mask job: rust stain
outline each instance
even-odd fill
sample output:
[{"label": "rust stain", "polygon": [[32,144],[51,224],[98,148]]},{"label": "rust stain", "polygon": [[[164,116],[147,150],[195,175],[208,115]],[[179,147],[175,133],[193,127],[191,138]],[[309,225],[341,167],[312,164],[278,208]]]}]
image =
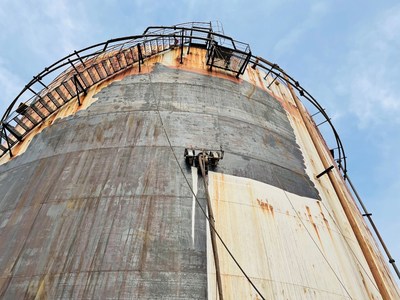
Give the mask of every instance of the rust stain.
[{"label": "rust stain", "polygon": [[[393,278],[388,271],[387,265],[382,262],[382,256],[376,248],[376,244],[371,234],[367,229],[365,221],[362,217],[349,190],[343,178],[335,167],[336,172],[330,172],[327,174],[334,191],[338,199],[360,247],[383,299],[394,299],[395,295],[399,296],[399,291],[395,283]],[[321,134],[315,124],[310,119],[308,111],[296,96],[293,89],[289,88],[293,98],[299,110],[303,123],[307,130],[317,153],[317,157],[319,157],[324,167],[327,168],[332,164],[336,165],[329,152],[325,141],[321,138]]]},{"label": "rust stain", "polygon": [[[165,64],[172,69],[178,69],[192,72],[198,74],[211,76],[228,80],[232,82],[239,83],[243,82],[243,79],[237,78],[230,72],[215,68],[210,70],[203,59],[199,59],[199,56],[206,56],[206,50],[197,48],[192,48],[190,55],[184,56],[182,65],[180,62],[180,50],[174,50],[174,58],[172,64]],[[161,63],[163,56],[169,54],[167,53],[158,55]]]},{"label": "rust stain", "polygon": [[248,78],[250,82],[253,86],[257,86],[257,81],[256,77],[255,70],[251,68],[248,68],[247,71]]},{"label": "rust stain", "polygon": [[213,176],[213,181],[214,197],[213,201],[214,207],[214,211],[216,215],[217,217],[218,215],[219,203],[220,201],[221,193],[223,193],[224,187],[224,179],[223,174],[219,174],[218,176]]},{"label": "rust stain", "polygon": [[[57,120],[62,119],[75,114],[80,111],[86,109],[98,99],[94,96],[113,82],[121,80],[127,76],[148,73],[152,72],[154,65],[142,65],[142,72],[140,74],[136,64],[130,68],[120,72],[91,87],[86,96],[80,96],[81,105],[79,106],[76,97],[72,99],[60,109],[49,116],[46,120],[36,127],[20,142],[13,147],[13,158],[22,154],[26,151],[33,138],[40,133],[46,128],[50,126]],[[0,159],[0,164],[5,163],[12,159],[7,154]],[[149,58],[150,62],[155,59]]]},{"label": "rust stain", "polygon": [[79,210],[85,207],[86,203],[85,201],[81,201],[80,199],[77,200],[73,199],[69,199],[66,204],[66,208],[72,210]]},{"label": "rust stain", "polygon": [[258,82],[258,87],[259,85],[262,89],[264,86],[264,85],[262,77],[260,74],[260,72],[257,68],[255,71]]},{"label": "rust stain", "polygon": [[45,275],[40,281],[39,286],[34,299],[47,299],[47,296],[45,288],[46,286],[47,279],[47,275]]},{"label": "rust stain", "polygon": [[324,213],[323,213],[321,205],[319,201],[318,200],[317,204],[320,210],[320,213],[323,219],[325,225],[328,230],[329,236],[330,234],[331,239],[333,239],[332,233],[331,230],[329,223],[329,222],[326,218]]},{"label": "rust stain", "polygon": [[322,246],[322,241],[316,224],[315,223],[312,216],[310,208],[307,206],[306,205],[307,215],[316,233],[321,244]]},{"label": "rust stain", "polygon": [[260,207],[264,210],[271,213],[272,216],[274,216],[274,210],[273,206],[269,204],[267,200],[264,200],[266,201],[257,198],[257,201]]},{"label": "rust stain", "polygon": [[[171,49],[171,51],[163,53],[147,58],[141,69],[139,74],[138,63],[136,63],[131,67],[124,70],[99,83],[92,86],[89,90],[86,96],[81,95],[81,105],[79,106],[77,102],[76,97],[70,101],[59,110],[51,115],[47,119],[34,129],[19,143],[13,147],[13,153],[15,157],[25,152],[33,138],[44,129],[53,124],[56,120],[70,116],[81,110],[85,110],[98,99],[94,96],[114,81],[119,81],[127,76],[151,73],[156,63],[162,63],[166,66],[172,69],[179,69],[199,74],[211,76],[231,81],[231,82],[240,83],[244,81],[243,79],[234,77],[230,72],[217,69],[210,70],[205,63],[206,50],[193,47],[189,55],[184,56],[183,63],[180,65],[180,49]],[[298,109],[288,101],[265,87],[261,79],[259,70],[255,70],[247,67],[246,72],[249,81],[252,85],[252,89],[247,96],[250,100],[257,87],[267,92],[277,100],[290,115],[295,116],[299,115]],[[6,155],[0,159],[0,165],[12,159]],[[94,63],[114,54],[110,53],[106,57],[101,56],[92,62]],[[49,87],[57,84],[61,77],[59,77],[49,85]],[[174,57],[172,60],[167,60],[170,55]],[[71,69],[67,74],[74,71]],[[79,65],[78,69],[84,67]],[[49,101],[48,105],[52,105]],[[22,121],[27,123],[27,120]],[[100,142],[102,137],[99,137]]]},{"label": "rust stain", "polygon": [[368,297],[370,300],[374,300],[376,299],[369,289],[367,284],[366,283],[364,276],[361,271],[362,270],[358,270],[359,273],[361,277],[363,285],[368,295]]},{"label": "rust stain", "polygon": [[256,89],[256,86],[255,85],[251,85],[251,89],[249,93],[247,94],[246,95],[246,96],[249,101],[252,97]]}]

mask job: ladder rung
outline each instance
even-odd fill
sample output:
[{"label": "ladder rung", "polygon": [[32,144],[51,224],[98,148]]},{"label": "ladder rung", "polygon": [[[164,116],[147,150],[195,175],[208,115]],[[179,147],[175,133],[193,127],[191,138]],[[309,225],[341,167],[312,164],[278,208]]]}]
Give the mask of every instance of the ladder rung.
[{"label": "ladder rung", "polygon": [[125,50],[123,51],[122,52],[122,56],[124,57],[125,65],[128,66],[129,65],[126,55],[126,50]]},{"label": "ladder rung", "polygon": [[[130,51],[132,58],[132,63],[137,62],[138,60],[138,55],[135,55],[135,51],[134,53],[135,49],[134,51],[131,47],[130,50]],[[136,47],[135,48],[136,50]]]},{"label": "ladder rung", "polygon": [[103,78],[107,77],[103,72],[101,69],[100,64],[101,63],[97,64],[94,66],[96,71],[98,74],[100,78],[101,79],[105,79]]},{"label": "ladder rung", "polygon": [[94,84],[98,82],[99,80],[96,78],[100,76],[96,76],[94,72],[93,71],[92,67],[89,67],[87,70],[88,73],[93,83]]},{"label": "ladder rung", "polygon": [[112,71],[112,75],[113,74],[119,70],[119,68],[116,62],[115,61],[115,57],[111,57],[107,59],[109,63],[110,69]]},{"label": "ladder rung", "polygon": [[101,64],[107,75],[108,76],[112,74],[112,72],[110,71],[106,61],[102,61]]},{"label": "ladder rung", "polygon": [[38,121],[32,117],[32,116],[29,111],[29,109],[25,112],[24,116],[34,125],[38,124]]},{"label": "ladder rung", "polygon": [[46,95],[54,105],[58,108],[62,105],[56,100],[56,99],[52,93],[51,91],[50,93],[49,93]]},{"label": "ladder rung", "polygon": [[13,135],[7,135],[7,136],[5,135],[3,130],[0,131],[0,136],[5,140],[7,140],[8,138],[8,140],[10,144],[10,145],[14,145],[16,142],[16,141],[13,137]]},{"label": "ladder rung", "polygon": [[67,96],[61,91],[60,87],[57,87],[55,90],[60,97],[64,102],[67,102],[68,100]]},{"label": "ladder rung", "polygon": [[117,54],[116,58],[122,70],[123,69],[127,67],[126,61],[123,55],[124,54],[120,52],[120,53]]},{"label": "ladder rung", "polygon": [[17,117],[16,117],[12,120],[16,120],[14,121],[26,131],[30,130],[30,128],[21,120]]},{"label": "ladder rung", "polygon": [[52,113],[54,111],[46,102],[43,98],[40,98],[39,101],[40,104],[43,105],[44,108],[50,113]]},{"label": "ladder rung", "polygon": [[[84,92],[84,85],[80,79],[82,79],[78,76],[74,77],[76,78],[71,78],[70,80],[70,84],[76,89],[73,89],[77,94],[75,95],[76,97],[78,93]],[[77,80],[77,82],[74,81]]]},{"label": "ladder rung", "polygon": [[85,88],[90,86],[90,85],[87,79],[84,75],[85,70],[84,72],[83,70],[83,72],[78,74],[77,78],[80,79],[81,83],[83,82]]},{"label": "ladder rung", "polygon": [[17,131],[16,128],[9,124],[6,124],[4,125],[6,130],[14,137],[18,140],[18,141],[22,139],[22,134]]},{"label": "ladder rung", "polygon": [[112,64],[114,71],[118,71],[122,69],[122,67],[118,58],[118,52],[116,55],[110,58],[110,60]]},{"label": "ladder rung", "polygon": [[35,113],[42,119],[44,119],[46,116],[41,112],[39,108],[34,105],[37,103],[35,103],[30,106]]},{"label": "ladder rung", "polygon": [[63,82],[62,83],[62,84],[67,90],[71,97],[75,97],[76,96],[76,92],[67,81]]}]

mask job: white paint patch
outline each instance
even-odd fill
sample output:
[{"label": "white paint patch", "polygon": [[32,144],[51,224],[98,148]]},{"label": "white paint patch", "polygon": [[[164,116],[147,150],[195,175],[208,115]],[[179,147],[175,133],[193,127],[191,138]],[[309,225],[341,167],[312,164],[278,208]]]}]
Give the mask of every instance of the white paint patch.
[{"label": "white paint patch", "polygon": [[191,167],[192,175],[192,186],[194,194],[192,197],[193,198],[192,203],[192,245],[194,248],[195,238],[195,212],[196,198],[198,190],[198,169],[195,167]]},{"label": "white paint patch", "polygon": [[[346,218],[342,216],[341,222],[347,226],[339,230],[331,212],[330,201],[324,196],[321,202],[315,199],[300,196],[271,185],[251,179],[208,171],[209,190],[217,231],[237,261],[261,293],[265,299],[382,299],[377,288],[367,262],[355,237],[350,234],[351,227]],[[219,262],[224,298],[229,299],[260,299],[260,297],[223,247],[218,246]],[[218,299],[213,253],[210,236],[207,230],[207,255],[208,299]],[[339,215],[335,210],[335,217]]]}]

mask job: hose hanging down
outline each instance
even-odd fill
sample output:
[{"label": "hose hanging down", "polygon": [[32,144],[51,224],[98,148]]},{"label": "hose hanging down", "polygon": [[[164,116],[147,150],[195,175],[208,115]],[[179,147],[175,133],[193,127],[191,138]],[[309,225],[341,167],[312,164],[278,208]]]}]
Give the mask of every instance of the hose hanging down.
[{"label": "hose hanging down", "polygon": [[[215,228],[215,221],[211,204],[210,196],[208,190],[208,186],[206,178],[206,169],[205,171],[206,165],[205,159],[203,153],[199,153],[198,160],[203,180],[204,186],[207,203],[208,214],[210,222],[213,228]],[[222,286],[221,275],[220,271],[218,254],[217,245],[216,235],[214,230],[210,226],[210,232],[212,247],[215,266],[216,272],[216,276],[219,298],[221,300],[223,300]]]}]

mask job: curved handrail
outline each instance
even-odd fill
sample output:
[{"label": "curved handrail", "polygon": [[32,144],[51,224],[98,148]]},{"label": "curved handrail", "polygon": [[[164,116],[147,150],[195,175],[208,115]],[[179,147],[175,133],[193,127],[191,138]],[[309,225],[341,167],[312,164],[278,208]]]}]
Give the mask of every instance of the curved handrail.
[{"label": "curved handrail", "polygon": [[[72,73],[73,68],[84,65],[89,61],[95,62],[101,56],[105,57],[110,53],[114,52],[118,54],[123,50],[141,45],[141,47],[147,43],[159,39],[168,38],[181,39],[180,44],[189,44],[190,39],[195,39],[203,42],[208,45],[214,42],[216,38],[229,42],[234,51],[240,54],[249,56],[247,63],[251,63],[275,76],[298,91],[300,95],[306,99],[319,111],[329,124],[336,141],[339,154],[338,161],[343,162],[338,165],[345,176],[347,170],[346,157],[342,142],[334,126],[326,112],[312,95],[307,91],[295,80],[276,64],[257,56],[251,54],[249,46],[247,44],[234,40],[232,37],[213,31],[210,23],[204,22],[195,22],[191,23],[185,23],[173,26],[151,26],[146,29],[142,35],[134,35],[112,39],[75,51],[52,64],[39,73],[28,83],[11,103],[5,112],[1,119],[0,130],[4,131],[3,137],[0,137],[0,145],[4,144],[4,136],[11,126],[6,127],[11,118],[16,112],[15,105],[25,95],[29,92],[34,94],[27,102],[38,101],[39,98],[44,95],[46,88],[64,75],[70,75],[70,78],[75,75],[79,75],[79,72]],[[47,85],[42,81],[46,78],[53,74],[60,69],[61,71],[59,75]],[[39,84],[45,88],[37,92],[34,91],[34,86]],[[208,25],[210,26],[202,28],[197,24]],[[75,96],[80,94],[84,90],[82,88]],[[153,29],[158,29],[156,33],[152,32]]]},{"label": "curved handrail", "polygon": [[[135,64],[139,64],[139,71],[144,58],[150,57],[173,47],[181,46],[181,63],[184,45],[191,46],[192,39],[203,42],[207,49],[207,55],[214,55],[218,43],[222,44],[229,40],[227,47],[236,54],[236,58],[243,61],[240,69],[234,71],[238,76],[242,74],[248,63],[253,64],[253,68],[259,67],[269,74],[273,74],[275,78],[294,88],[299,94],[313,105],[325,119],[325,121],[329,124],[336,142],[338,151],[337,166],[344,179],[348,178],[346,157],[343,144],[338,133],[326,112],[315,98],[293,78],[277,65],[263,58],[252,54],[249,45],[235,40],[221,32],[213,32],[211,23],[203,22],[193,22],[170,26],[152,26],[147,28],[142,35],[135,35],[112,39],[75,51],[57,61],[36,75],[22,90],[7,108],[0,121],[0,157],[9,152],[12,157],[12,147],[20,141],[35,127],[42,123],[46,118],[65,104],[76,97],[79,103],[79,96],[92,86],[109,78]],[[42,119],[37,120],[31,119],[26,114],[26,118],[33,124],[30,128],[17,117],[24,116],[24,109],[30,109]],[[19,113],[19,108],[13,110],[15,105],[27,91],[35,95],[22,102],[25,106]],[[16,128],[11,125],[11,121],[16,121],[21,128],[26,127],[26,132],[22,135],[17,132]],[[44,117],[35,105],[39,102],[48,110],[49,114]],[[48,85],[43,82],[44,78],[49,78],[58,70],[62,70],[56,77],[51,79]],[[56,90],[62,86],[71,96],[65,98],[61,97],[62,92]],[[102,77],[96,67],[102,63],[106,74]],[[400,278],[394,259],[389,255],[389,261],[395,269]],[[52,94],[55,90],[59,95],[59,99],[65,103],[58,103]],[[124,55],[125,64],[123,68],[117,55]],[[90,75],[90,68],[96,69],[98,77]],[[53,111],[47,106],[51,101],[57,106]],[[43,87],[39,92],[35,92],[34,85],[39,85]],[[50,99],[48,103],[40,102],[46,95]],[[68,86],[71,82],[75,82],[75,91]],[[159,48],[159,40],[163,43],[167,40],[167,44]],[[82,76],[83,72],[88,72],[88,79]],[[128,63],[129,54],[127,57],[127,52],[131,52],[130,63]],[[350,184],[354,194],[358,195],[354,187]],[[209,27],[196,26],[196,24],[209,25]],[[379,235],[375,226],[373,225],[374,231]],[[110,69],[108,73],[106,65],[109,65]],[[227,66],[224,70],[230,70]],[[61,86],[55,86],[58,82]],[[115,70],[113,63],[117,66]],[[29,106],[25,104],[29,101]]]}]

